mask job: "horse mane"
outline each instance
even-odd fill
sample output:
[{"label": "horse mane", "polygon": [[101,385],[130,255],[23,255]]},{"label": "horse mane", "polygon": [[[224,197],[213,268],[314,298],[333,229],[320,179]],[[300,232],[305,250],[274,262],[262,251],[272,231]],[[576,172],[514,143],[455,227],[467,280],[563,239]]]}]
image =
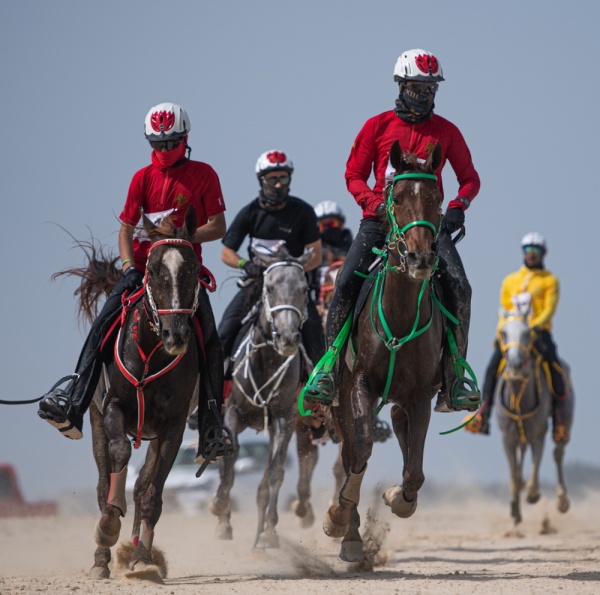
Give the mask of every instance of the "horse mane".
[{"label": "horse mane", "polygon": [[151,239],[158,239],[158,237],[171,238],[177,238],[189,240],[192,239],[184,226],[180,227],[175,226],[172,216],[167,216],[154,228],[146,231]]},{"label": "horse mane", "polygon": [[121,271],[115,266],[120,258],[107,250],[93,237],[89,240],[75,240],[75,245],[84,251],[84,266],[68,268],[52,274],[51,280],[56,281],[59,277],[68,276],[75,276],[81,279],[80,286],[72,293],[78,300],[77,322],[81,325],[87,320],[91,323],[98,314],[98,304],[101,298],[109,295],[121,276]]}]

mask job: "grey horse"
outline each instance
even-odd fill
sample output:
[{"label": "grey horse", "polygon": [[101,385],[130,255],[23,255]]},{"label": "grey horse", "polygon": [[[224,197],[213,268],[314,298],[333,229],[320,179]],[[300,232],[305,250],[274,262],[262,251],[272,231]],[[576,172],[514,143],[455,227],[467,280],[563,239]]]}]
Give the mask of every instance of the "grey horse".
[{"label": "grey horse", "polygon": [[[527,319],[527,313],[503,312],[504,321],[499,337],[505,363],[497,384],[495,396],[497,418],[503,437],[503,444],[509,462],[510,476],[511,513],[515,526],[521,522],[520,493],[525,487],[527,503],[536,503],[540,498],[539,473],[548,426],[548,420],[552,412],[552,398],[547,379],[539,360],[532,351],[533,341]],[[556,443],[554,450],[554,459],[556,464],[558,480],[557,495],[557,509],[563,513],[567,512],[570,506],[565,481],[563,466],[566,443]],[[561,361],[570,394],[569,402],[562,408],[569,431],[572,419],[574,397],[568,365]],[[529,446],[532,453],[532,466],[526,486],[523,479],[524,459]]]},{"label": "grey horse", "polygon": [[[269,460],[258,488],[258,525],[254,548],[279,548],[279,540],[276,532],[278,495],[284,478],[284,468],[288,448],[298,417],[297,396],[301,379],[304,355],[301,339],[301,327],[307,316],[308,293],[309,289],[303,267],[311,256],[311,251],[298,258],[291,257],[286,249],[281,249],[275,256],[256,255],[265,269],[262,280],[262,292],[256,320],[243,339],[235,355],[232,390],[226,404],[225,423],[232,431],[234,442],[237,446],[239,434],[247,428],[268,433],[270,440]],[[210,511],[218,517],[217,538],[232,539],[230,494],[234,481],[234,465],[237,454],[224,458],[220,470],[220,484],[210,503]]]}]

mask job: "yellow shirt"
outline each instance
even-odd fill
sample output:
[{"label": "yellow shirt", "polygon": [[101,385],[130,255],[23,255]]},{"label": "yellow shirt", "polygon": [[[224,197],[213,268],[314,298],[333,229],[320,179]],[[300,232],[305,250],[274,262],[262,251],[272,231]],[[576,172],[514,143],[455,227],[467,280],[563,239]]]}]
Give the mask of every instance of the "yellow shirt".
[{"label": "yellow shirt", "polygon": [[[507,311],[515,310],[515,305],[512,298],[521,293],[528,292],[531,296],[532,311],[529,319],[530,328],[536,326],[544,330],[552,330],[552,320],[558,304],[559,296],[559,283],[557,278],[549,271],[545,269],[532,269],[522,266],[519,270],[507,276],[503,281],[500,296],[500,304]],[[503,323],[503,316],[500,314],[499,329]]]}]

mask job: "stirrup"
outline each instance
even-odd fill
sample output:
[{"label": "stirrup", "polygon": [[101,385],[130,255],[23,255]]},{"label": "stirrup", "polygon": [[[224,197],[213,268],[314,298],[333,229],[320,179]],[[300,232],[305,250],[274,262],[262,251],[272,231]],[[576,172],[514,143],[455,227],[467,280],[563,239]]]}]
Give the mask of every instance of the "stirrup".
[{"label": "stirrup", "polygon": [[454,380],[451,391],[450,392],[452,397],[451,404],[451,408],[455,411],[467,410],[468,411],[476,411],[481,405],[481,394],[475,382],[469,378],[463,376]]},{"label": "stirrup", "polygon": [[307,403],[314,403],[325,406],[331,405],[334,391],[334,380],[332,374],[325,372],[318,372],[315,376],[312,383],[305,386],[301,394],[300,399],[302,396]]}]

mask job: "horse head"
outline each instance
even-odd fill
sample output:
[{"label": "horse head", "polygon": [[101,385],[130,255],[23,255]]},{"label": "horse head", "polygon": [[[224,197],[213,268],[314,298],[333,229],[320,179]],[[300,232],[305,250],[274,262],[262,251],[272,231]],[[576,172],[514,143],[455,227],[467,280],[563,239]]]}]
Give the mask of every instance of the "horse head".
[{"label": "horse head", "polygon": [[502,310],[503,323],[498,336],[500,346],[505,359],[508,372],[512,374],[521,374],[530,363],[531,349],[533,343],[527,317],[527,313],[519,312],[509,312]]},{"label": "horse head", "polygon": [[392,256],[400,262],[399,269],[404,272],[408,267],[408,274],[415,279],[425,279],[431,275],[437,262],[437,248],[436,241],[439,233],[442,215],[441,207],[442,197],[437,184],[437,177],[434,173],[440,165],[442,157],[441,145],[437,143],[425,162],[420,162],[414,154],[402,152],[399,142],[395,140],[390,151],[390,162],[395,171],[393,179],[384,191],[387,220],[389,226],[388,247]]},{"label": "horse head", "polygon": [[183,226],[176,228],[168,217],[157,226],[144,215],[143,224],[152,242],[148,255],[144,282],[146,308],[152,320],[153,328],[162,341],[167,353],[174,355],[186,353],[192,328],[190,321],[198,305],[199,281],[200,266],[192,245],[192,239],[197,227],[197,215],[194,207],[190,206],[186,214]]},{"label": "horse head", "polygon": [[312,254],[312,250],[297,258],[292,258],[284,246],[275,255],[256,254],[256,257],[265,268],[263,275],[262,308],[261,319],[264,327],[269,327],[274,349],[281,355],[287,357],[294,355],[297,351],[301,340],[301,328],[307,317],[308,293],[309,289],[304,270],[304,266]]}]

